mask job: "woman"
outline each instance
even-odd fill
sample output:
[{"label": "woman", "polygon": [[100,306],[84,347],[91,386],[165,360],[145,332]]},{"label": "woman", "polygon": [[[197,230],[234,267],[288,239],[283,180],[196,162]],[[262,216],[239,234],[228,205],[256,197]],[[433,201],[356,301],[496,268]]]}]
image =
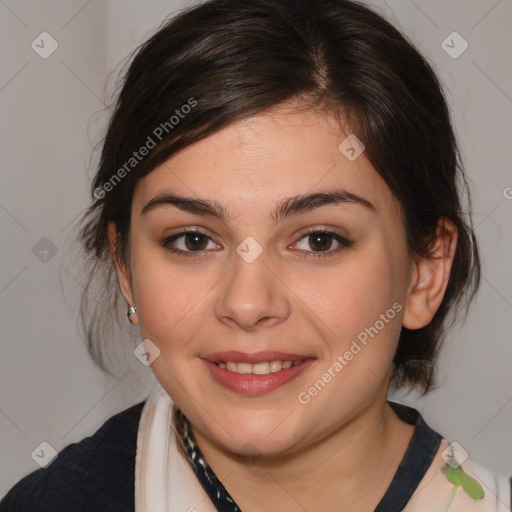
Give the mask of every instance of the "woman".
[{"label": "woman", "polygon": [[[368,8],[348,0],[211,0],[168,21],[139,49],[127,71],[103,146],[101,162],[92,186],[93,202],[84,220],[80,238],[93,261],[90,278],[110,283],[113,312],[120,292],[132,324],[139,327],[142,343],[134,351],[152,370],[161,386],[147,400],[111,418],[95,435],[65,448],[51,465],[26,477],[8,493],[0,510],[269,511],[510,511],[510,481],[470,460],[462,449],[431,429],[416,410],[386,400],[390,388],[416,387],[426,393],[432,387],[436,358],[450,317],[477,292],[480,273],[479,255],[471,221],[461,215],[465,180],[445,99],[432,69],[400,32]],[[91,353],[101,366],[98,311],[86,319]],[[85,300],[84,316],[92,313]]]}]

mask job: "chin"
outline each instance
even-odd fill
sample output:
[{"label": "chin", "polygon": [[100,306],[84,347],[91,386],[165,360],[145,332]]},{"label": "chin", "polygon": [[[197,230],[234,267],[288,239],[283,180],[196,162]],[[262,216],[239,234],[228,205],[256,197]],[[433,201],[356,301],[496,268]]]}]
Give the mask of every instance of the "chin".
[{"label": "chin", "polygon": [[[221,429],[208,435],[212,441],[231,453],[242,456],[251,457],[270,457],[282,455],[295,450],[300,442],[299,434],[295,432],[292,425],[286,425],[275,421],[275,415],[271,430],[267,427],[263,430],[253,424],[241,422],[238,423],[238,427],[235,431],[230,425],[226,425],[226,430]],[[228,434],[232,432],[237,432],[232,436]]]},{"label": "chin", "polygon": [[282,456],[296,448],[296,444],[290,438],[281,440],[273,440],[272,442],[267,439],[253,439],[247,438],[243,440],[239,440],[236,444],[232,442],[228,446],[224,447],[230,452],[236,455],[253,459],[247,463],[253,463],[262,458]]}]

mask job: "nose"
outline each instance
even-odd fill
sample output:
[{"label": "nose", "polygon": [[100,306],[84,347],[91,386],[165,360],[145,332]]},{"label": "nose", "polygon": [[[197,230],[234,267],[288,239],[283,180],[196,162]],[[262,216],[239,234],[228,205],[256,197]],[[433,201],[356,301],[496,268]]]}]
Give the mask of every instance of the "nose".
[{"label": "nose", "polygon": [[232,269],[222,281],[215,307],[215,313],[218,319],[229,326],[235,326],[248,331],[253,331],[263,326],[269,327],[285,320],[290,314],[290,291],[276,271],[270,268],[268,259],[264,251],[256,260],[249,262],[236,254]]}]

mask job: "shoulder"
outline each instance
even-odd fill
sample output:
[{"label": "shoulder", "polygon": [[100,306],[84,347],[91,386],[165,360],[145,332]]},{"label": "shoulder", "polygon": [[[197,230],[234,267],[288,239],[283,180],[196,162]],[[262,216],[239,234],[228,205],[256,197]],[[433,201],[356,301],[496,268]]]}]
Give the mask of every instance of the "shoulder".
[{"label": "shoulder", "polygon": [[65,447],[48,467],[39,469],[26,476],[11,489],[0,503],[0,512],[42,511],[63,512],[79,510],[85,512],[91,510],[99,512],[105,510],[134,511],[135,460],[138,426],[142,410],[145,402],[141,402],[111,417],[92,435]]},{"label": "shoulder", "polygon": [[512,494],[511,490],[512,478],[508,475],[493,471],[470,458],[463,448],[457,442],[451,443],[443,438],[438,451],[428,471],[413,496],[405,511],[414,512],[427,509],[432,510],[448,510],[452,512],[510,512],[512,508]]},{"label": "shoulder", "polygon": [[502,474],[493,471],[475,461],[468,458],[458,466],[457,459],[446,459],[446,453],[451,451],[449,441],[443,440],[439,455],[434,461],[424,480],[417,490],[404,512],[417,512],[425,510],[448,510],[452,512],[511,512],[511,488],[512,480],[509,475]]},{"label": "shoulder", "polygon": [[[502,474],[493,471],[473,460],[460,444],[449,441],[429,427],[417,410],[401,404],[388,402],[398,417],[407,423],[415,425],[415,430],[408,449],[403,459],[387,494],[382,502],[384,506],[375,510],[404,510],[404,512],[442,511],[459,512],[510,512],[512,508],[512,478],[507,474]],[[397,502],[397,498],[402,492],[403,500]],[[396,506],[389,507],[390,503]]]}]

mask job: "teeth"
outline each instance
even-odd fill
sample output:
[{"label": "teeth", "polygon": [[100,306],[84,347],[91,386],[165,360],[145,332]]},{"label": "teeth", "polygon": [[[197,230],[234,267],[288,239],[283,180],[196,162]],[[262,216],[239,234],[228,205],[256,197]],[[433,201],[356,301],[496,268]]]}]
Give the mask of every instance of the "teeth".
[{"label": "teeth", "polygon": [[229,371],[233,372],[238,373],[238,364],[235,362],[226,362],[226,369]]},{"label": "teeth", "polygon": [[272,372],[276,372],[281,370],[283,366],[281,361],[272,361],[270,364],[270,371]]},{"label": "teeth", "polygon": [[248,363],[239,363],[237,364],[238,368],[238,373],[241,374],[248,374],[253,373],[253,365]]},{"label": "teeth", "polygon": [[261,363],[253,364],[252,367],[252,373],[259,375],[262,375],[270,373],[270,363],[268,362],[263,362]]},{"label": "teeth", "polygon": [[290,361],[279,361],[275,360],[275,361],[262,362],[254,364],[240,362],[240,363],[230,361],[217,363],[220,368],[239,374],[246,374],[265,375],[270,373],[274,373],[300,364],[304,361],[300,360],[294,362]]}]

